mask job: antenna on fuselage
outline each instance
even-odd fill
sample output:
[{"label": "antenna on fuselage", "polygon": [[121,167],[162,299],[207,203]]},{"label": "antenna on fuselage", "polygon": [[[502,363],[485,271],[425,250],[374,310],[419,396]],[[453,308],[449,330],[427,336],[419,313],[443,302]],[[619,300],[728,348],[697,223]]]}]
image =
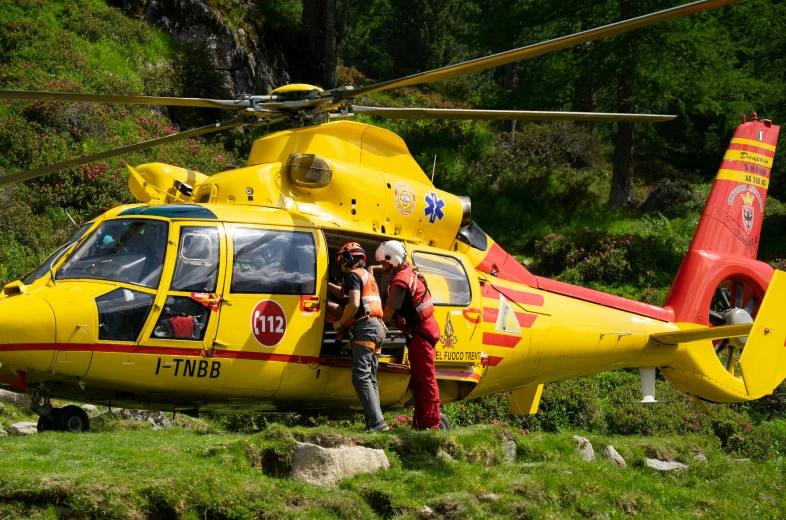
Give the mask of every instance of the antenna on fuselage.
[{"label": "antenna on fuselage", "polygon": [[437,155],[435,154],[432,170],[431,181],[433,185],[433,182],[435,173],[435,169],[436,165]]}]

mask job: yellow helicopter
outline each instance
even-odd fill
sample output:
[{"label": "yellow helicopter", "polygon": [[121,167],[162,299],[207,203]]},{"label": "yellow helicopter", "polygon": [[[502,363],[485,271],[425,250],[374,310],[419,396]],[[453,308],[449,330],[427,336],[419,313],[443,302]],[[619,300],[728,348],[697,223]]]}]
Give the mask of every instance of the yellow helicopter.
[{"label": "yellow helicopter", "polygon": [[[524,59],[725,4],[733,0],[702,1],[479,59],[361,88],[343,87],[326,91],[310,85],[288,85],[263,96],[223,100],[14,91],[0,91],[0,99],[172,105],[234,109],[238,116],[225,122],[0,178],[1,185],[162,144],[232,128],[288,121],[293,127],[255,140],[246,167],[211,175],[159,163],[129,167],[129,190],[141,203],[112,209],[84,225],[24,280],[6,284],[0,297],[0,384],[32,395],[32,408],[40,415],[39,430],[85,431],[90,427],[86,414],[76,406],[53,408],[50,398],[193,414],[251,411],[326,411],[333,414],[360,408],[351,380],[350,360],[327,321],[328,280],[339,272],[331,260],[342,243],[358,242],[369,252],[389,238],[405,242],[410,261],[422,271],[429,284],[441,333],[436,355],[436,372],[443,404],[504,391],[515,414],[535,414],[544,383],[628,367],[640,368],[644,401],[653,401],[656,367],[677,388],[701,402],[741,402],[769,394],[786,376],[786,329],[778,317],[786,295],[786,275],[755,259],[778,127],[754,117],[739,126],[726,153],[693,242],[663,308],[534,276],[482,231],[472,219],[470,200],[435,188],[397,135],[376,127],[341,119],[357,113],[390,118],[657,121],[674,118],[660,115],[368,107],[353,104],[358,97],[383,90],[441,80]],[[391,330],[378,365],[381,406],[389,409],[405,407],[410,400],[408,358],[404,338]]]}]

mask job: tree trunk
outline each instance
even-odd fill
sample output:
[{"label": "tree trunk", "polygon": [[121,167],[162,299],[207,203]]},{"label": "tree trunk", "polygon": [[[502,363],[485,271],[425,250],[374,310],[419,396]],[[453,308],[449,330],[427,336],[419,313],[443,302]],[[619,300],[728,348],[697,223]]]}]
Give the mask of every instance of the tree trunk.
[{"label": "tree trunk", "polygon": [[[597,112],[597,96],[595,88],[595,75],[594,64],[589,54],[595,46],[591,43],[579,46],[573,48],[573,52],[579,64],[579,72],[576,77],[574,85],[574,97],[571,110],[575,112]],[[594,122],[590,121],[576,121],[574,124],[592,131],[594,127]]]},{"label": "tree trunk", "polygon": [[[507,91],[512,92],[518,87],[517,63],[515,62],[505,65],[505,82],[504,86]],[[505,120],[503,126],[503,131],[509,133],[511,137],[515,136],[517,120]],[[512,105],[510,110],[516,110],[516,106]]]},{"label": "tree trunk", "polygon": [[635,135],[634,130],[634,123],[630,122],[618,122],[615,144],[614,163],[611,190],[608,203],[610,207],[619,207],[624,206],[635,200],[633,190],[634,160]]},{"label": "tree trunk", "polygon": [[303,81],[310,82],[327,89],[337,87],[337,67],[338,63],[337,42],[337,12],[335,0],[303,0],[303,10],[301,19],[302,29],[303,52],[305,61],[305,67],[303,73]]},{"label": "tree trunk", "polygon": [[[608,204],[612,207],[619,207],[627,205],[635,200],[633,190],[635,131],[634,122],[618,122],[616,135],[612,182]],[[635,92],[633,75],[635,74],[635,57],[634,40],[630,38],[625,41],[620,42],[624,51],[622,55],[622,65],[618,78],[618,101],[620,112],[633,112],[635,107],[632,101]],[[633,17],[633,9],[632,0],[620,0],[621,20]]]}]

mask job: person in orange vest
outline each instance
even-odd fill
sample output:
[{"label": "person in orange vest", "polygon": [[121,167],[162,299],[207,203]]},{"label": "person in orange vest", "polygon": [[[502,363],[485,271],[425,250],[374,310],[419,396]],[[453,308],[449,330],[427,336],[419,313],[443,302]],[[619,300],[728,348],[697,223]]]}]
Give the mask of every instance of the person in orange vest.
[{"label": "person in orange vest", "polygon": [[381,244],[376,251],[376,260],[382,262],[382,270],[393,277],[388,286],[382,319],[386,324],[393,320],[399,328],[407,334],[407,344],[414,404],[413,426],[418,429],[439,429],[441,419],[439,393],[435,370],[435,347],[440,335],[439,327],[433,315],[434,309],[426,281],[422,274],[406,260],[406,249],[403,243],[395,240],[390,240]]},{"label": "person in orange vest", "polygon": [[385,335],[385,331],[382,321],[382,311],[380,295],[375,279],[365,268],[366,253],[358,243],[352,242],[346,244],[339,249],[336,259],[344,275],[344,282],[341,286],[331,283],[328,290],[339,298],[349,297],[340,317],[333,324],[334,329],[340,334],[347,328],[350,332],[350,344],[352,355],[352,382],[364,409],[366,424],[366,433],[374,433],[389,430],[381,411],[377,380],[378,358]]}]

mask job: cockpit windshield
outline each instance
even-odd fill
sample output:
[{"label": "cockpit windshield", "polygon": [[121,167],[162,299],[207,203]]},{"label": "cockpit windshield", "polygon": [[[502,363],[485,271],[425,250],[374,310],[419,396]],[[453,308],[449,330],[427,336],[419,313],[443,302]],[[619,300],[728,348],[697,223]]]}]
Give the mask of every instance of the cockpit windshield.
[{"label": "cockpit windshield", "polygon": [[118,219],[105,221],[95,229],[56,273],[56,280],[73,279],[95,279],[127,283],[155,289],[158,286],[163,268],[168,234],[168,222],[145,219]]},{"label": "cockpit windshield", "polygon": [[71,246],[80,239],[94,223],[90,222],[80,227],[73,235],[46,258],[42,264],[24,278],[24,283],[28,285],[39,279],[49,272]]}]

